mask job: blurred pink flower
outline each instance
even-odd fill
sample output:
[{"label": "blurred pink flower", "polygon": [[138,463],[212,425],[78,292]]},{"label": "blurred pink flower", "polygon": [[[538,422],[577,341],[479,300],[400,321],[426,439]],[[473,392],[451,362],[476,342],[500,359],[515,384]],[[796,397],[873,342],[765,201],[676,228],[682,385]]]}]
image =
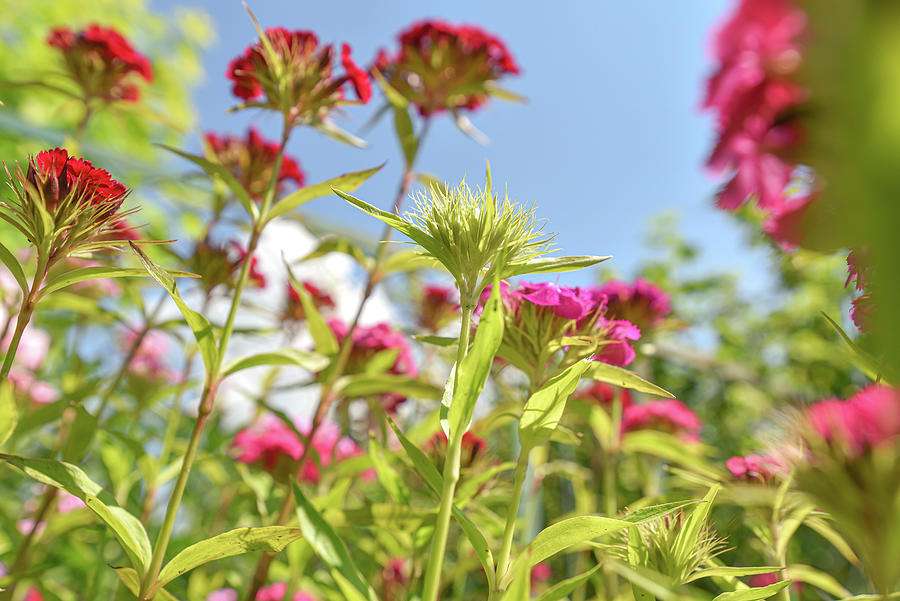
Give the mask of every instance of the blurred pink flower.
[{"label": "blurred pink flower", "polygon": [[[257,592],[256,601],[282,601],[287,591],[287,585],[283,582],[277,582],[269,586],[262,588]],[[308,593],[301,591],[296,593],[291,597],[291,601],[316,601],[315,597]]]},{"label": "blurred pink flower", "polygon": [[520,297],[535,305],[545,307],[554,314],[567,319],[579,320],[587,315],[591,307],[591,300],[579,293],[579,289],[561,286],[547,282],[533,283],[521,282],[517,292]]},{"label": "blurred pink flower", "polygon": [[611,407],[613,403],[615,396],[619,396],[623,409],[632,404],[632,394],[630,390],[626,388],[622,388],[613,386],[604,382],[597,381],[592,383],[589,387],[576,391],[573,396],[579,399],[595,401],[605,407]]},{"label": "blurred pink flower", "polygon": [[460,309],[457,291],[453,287],[438,285],[427,285],[424,290],[419,307],[419,320],[421,325],[431,331],[436,332],[458,317]]},{"label": "blurred pink flower", "polygon": [[239,595],[236,590],[229,588],[223,588],[211,592],[207,596],[205,601],[238,601]]},{"label": "blurred pink flower", "polygon": [[44,598],[41,592],[33,584],[29,588],[27,593],[23,600],[24,601],[44,601]]},{"label": "blurred pink flower", "polygon": [[[127,369],[129,373],[158,382],[180,382],[181,375],[167,364],[172,355],[172,345],[168,335],[159,330],[150,329],[143,338]],[[131,351],[139,336],[138,330],[129,328],[122,333],[120,344],[126,353]]]},{"label": "blurred pink flower", "polygon": [[788,469],[781,461],[774,457],[751,454],[743,457],[737,456],[729,458],[726,462],[726,466],[733,476],[738,479],[749,482],[761,482],[766,483],[777,475],[786,473]]},{"label": "blurred pink flower", "polygon": [[65,491],[58,491],[57,512],[64,515],[76,510],[81,509],[86,507],[85,503],[79,498]]},{"label": "blurred pink flower", "polygon": [[530,574],[531,586],[534,589],[538,585],[547,582],[552,576],[552,571],[550,565],[546,562],[540,562],[532,567]]},{"label": "blurred pink flower", "polygon": [[659,430],[674,434],[686,441],[698,441],[702,423],[696,414],[680,401],[672,399],[656,400],[640,404],[633,404],[623,410],[622,429],[623,433],[645,429]]},{"label": "blurred pink flower", "polygon": [[606,307],[605,316],[609,318],[627,320],[642,330],[657,326],[671,313],[671,307],[669,295],[657,286],[642,278],[637,278],[633,284],[616,280],[610,280],[604,283],[599,289],[599,293],[606,296]]},{"label": "blurred pink flower", "polygon": [[894,388],[877,383],[864,388],[848,400],[826,399],[809,406],[806,413],[809,424],[816,434],[826,443],[841,446],[853,456],[859,455],[871,449],[896,440],[900,434],[900,393]]}]

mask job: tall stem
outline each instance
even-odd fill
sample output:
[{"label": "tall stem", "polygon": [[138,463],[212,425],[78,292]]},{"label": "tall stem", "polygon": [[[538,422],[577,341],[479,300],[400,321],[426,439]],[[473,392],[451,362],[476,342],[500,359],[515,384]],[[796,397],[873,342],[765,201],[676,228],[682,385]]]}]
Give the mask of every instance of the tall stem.
[{"label": "tall stem", "polygon": [[258,219],[253,223],[246,256],[242,263],[238,279],[235,285],[231,306],[218,345],[217,361],[207,379],[203,392],[197,418],[182,463],[176,483],[169,501],[163,523],[155,544],[149,568],[141,582],[139,601],[151,601],[156,594],[148,592],[158,577],[191,469],[205,424],[212,410],[215,397],[221,378],[221,369],[231,336],[244,289],[248,281],[252,262],[251,258],[256,249],[274,197],[278,178],[278,174],[290,130],[285,127],[278,153],[273,164],[272,173],[264,198]]},{"label": "tall stem", "polygon": [[0,380],[5,380],[9,373],[24,331],[30,321],[37,303],[38,295],[49,268],[48,260],[41,254],[38,260],[37,269],[28,293],[24,297],[17,318],[15,329],[6,353],[0,373]]},{"label": "tall stem", "polygon": [[514,474],[513,483],[513,496],[507,508],[506,521],[502,543],[497,565],[496,582],[499,586],[500,580],[505,576],[508,569],[511,554],[521,498],[528,468],[528,462],[531,449],[522,448],[520,452]]},{"label": "tall stem", "polygon": [[[422,601],[436,601],[440,589],[441,575],[446,548],[456,486],[458,482],[460,473],[461,447],[463,432],[458,430],[451,430],[443,472],[443,484],[438,514],[425,574]],[[457,368],[454,389],[458,383],[458,367],[468,352],[472,315],[475,303],[468,291],[461,290],[462,310],[462,320],[457,351]]]}]

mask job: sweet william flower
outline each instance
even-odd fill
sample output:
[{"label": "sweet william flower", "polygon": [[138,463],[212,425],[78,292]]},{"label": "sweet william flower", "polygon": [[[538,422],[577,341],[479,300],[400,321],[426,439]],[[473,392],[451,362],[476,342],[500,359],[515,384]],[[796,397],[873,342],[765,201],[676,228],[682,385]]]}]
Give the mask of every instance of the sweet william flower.
[{"label": "sweet william flower", "polygon": [[290,31],[282,27],[266,29],[265,36],[272,50],[271,54],[261,41],[246,48],[243,54],[231,61],[226,75],[233,81],[233,94],[247,102],[245,106],[266,108],[282,112],[287,127],[302,123],[315,125],[325,120],[333,109],[341,105],[351,103],[344,98],[343,85],[350,82],[360,102],[366,103],[371,92],[363,81],[361,71],[351,60],[349,45],[342,53],[342,62],[347,73],[340,75],[333,73],[334,48],[330,44],[320,45],[317,37],[313,32],[300,30]]},{"label": "sweet william flower", "polygon": [[623,410],[622,423],[622,433],[646,429],[658,430],[674,434],[686,441],[698,441],[702,423],[695,413],[680,401],[673,399],[666,399],[631,405]]},{"label": "sweet william flower", "polygon": [[492,84],[506,75],[519,75],[519,68],[505,44],[498,38],[477,27],[451,24],[437,20],[419,22],[398,35],[400,49],[392,56],[382,49],[379,53],[374,65],[397,91],[414,104],[422,115],[430,115],[441,111],[463,109],[474,110],[484,104],[490,94]]},{"label": "sweet william flower", "polygon": [[736,479],[748,482],[756,482],[767,483],[779,475],[788,472],[787,467],[778,459],[774,457],[751,454],[746,456],[737,456],[729,458],[726,462],[726,466],[729,471]]},{"label": "sweet william flower", "polygon": [[877,447],[892,443],[900,437],[900,393],[894,388],[883,385],[875,384],[866,387],[846,401],[835,399],[825,399],[810,406],[806,413],[808,423],[817,440],[811,443],[823,442],[831,447],[839,447],[851,457],[855,457]]},{"label": "sweet william flower", "polygon": [[617,280],[606,281],[597,291],[606,297],[606,308],[604,315],[609,318],[626,320],[642,330],[646,330],[660,325],[671,312],[671,305],[669,295],[657,286],[642,278],[637,278],[632,284]]},{"label": "sweet william flower", "polygon": [[[195,244],[193,251],[186,260],[191,271],[200,275],[203,287],[208,294],[218,286],[225,286],[231,289],[236,283],[238,273],[247,257],[247,252],[241,244],[235,241],[230,241],[226,244],[215,243],[208,237]],[[260,288],[266,288],[266,277],[259,271],[258,260],[255,256],[250,258],[248,284],[253,287]]]},{"label": "sweet william flower", "polygon": [[40,590],[33,585],[31,585],[28,590],[26,595],[23,601],[44,601],[44,598]]},{"label": "sweet william flower", "polygon": [[612,406],[617,395],[623,408],[630,406],[633,402],[632,392],[626,388],[615,387],[604,382],[597,381],[592,383],[589,387],[576,391],[572,397],[595,402],[601,405],[608,408]]},{"label": "sweet william flower", "polygon": [[[283,582],[277,582],[267,587],[261,588],[256,595],[256,601],[282,601],[287,593],[287,585]],[[291,596],[291,601],[317,601],[315,597],[308,593],[300,591]]]},{"label": "sweet william flower", "polygon": [[[487,442],[473,433],[472,431],[468,431],[463,434],[461,444],[462,452],[461,467],[470,467],[479,459],[483,456],[488,447]],[[442,465],[446,456],[448,440],[445,432],[442,430],[435,433],[425,445],[424,450],[432,455],[435,459],[438,465]]]},{"label": "sweet william flower", "polygon": [[68,75],[81,89],[86,100],[96,98],[109,102],[116,101],[136,102],[140,96],[139,88],[133,82],[132,74],[150,83],[154,77],[153,67],[148,59],[133,48],[129,41],[115,29],[95,24],[91,24],[77,34],[67,27],[54,28],[50,32],[46,43],[62,52]]},{"label": "sweet william flower", "polygon": [[[209,131],[205,136],[205,140],[217,162],[227,169],[244,188],[252,198],[261,201],[264,193],[270,182],[275,162],[280,146],[277,142],[266,140],[255,128],[250,127],[245,138],[228,135],[218,135]],[[281,161],[277,178],[277,191],[282,192],[289,181],[300,188],[305,184],[305,176],[296,158],[284,153]]]},{"label": "sweet william flower", "polygon": [[[283,314],[283,318],[287,320],[298,321],[302,321],[306,319],[305,311],[302,304],[300,295],[292,282],[287,281],[287,302]],[[320,310],[324,308],[332,309],[336,307],[332,296],[311,282],[305,281],[300,283],[311,298],[315,307]]]},{"label": "sweet william flower", "polygon": [[623,367],[631,364],[637,356],[632,343],[641,338],[641,332],[639,328],[627,320],[610,320],[603,317],[598,322],[598,326],[604,333],[605,340],[594,359],[609,364]]},{"label": "sweet william flower", "polygon": [[427,285],[424,290],[419,305],[419,322],[425,328],[433,332],[437,332],[446,325],[458,318],[460,307],[456,290],[451,287],[439,285]]}]

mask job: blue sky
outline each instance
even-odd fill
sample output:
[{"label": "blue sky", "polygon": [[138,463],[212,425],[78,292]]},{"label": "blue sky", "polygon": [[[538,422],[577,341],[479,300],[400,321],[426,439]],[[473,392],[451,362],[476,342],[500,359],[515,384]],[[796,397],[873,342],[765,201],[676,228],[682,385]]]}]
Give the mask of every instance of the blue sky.
[{"label": "blue sky", "polygon": [[[664,211],[674,212],[688,238],[702,244],[708,266],[743,274],[752,282],[763,278],[759,253],[750,253],[742,244],[743,235],[732,218],[712,205],[716,183],[702,168],[713,138],[710,116],[698,112],[703,79],[712,67],[707,53],[709,32],[731,4],[726,0],[695,2],[629,1],[520,3],[465,0],[428,4],[411,0],[334,2],[281,2],[256,0],[250,4],[263,25],[313,30],[325,42],[351,42],[357,62],[367,65],[380,47],[394,48],[396,33],[415,20],[432,17],[480,25],[503,38],[521,66],[523,75],[505,80],[504,86],[530,98],[526,105],[494,102],[470,117],[477,127],[491,138],[486,148],[463,136],[446,116],[437,120],[424,147],[418,168],[455,183],[465,175],[471,184],[482,182],[486,158],[491,162],[495,182],[507,181],[511,196],[520,201],[537,203],[538,215],[550,219],[548,230],[560,233],[556,241],[566,254],[612,254],[610,266],[627,276],[650,251],[645,247],[648,219]],[[234,103],[224,73],[229,61],[255,39],[255,31],[237,0],[152,0],[151,5],[164,11],[178,4],[204,8],[212,16],[219,37],[205,56],[207,75],[196,96],[203,129],[241,134],[251,122],[274,138],[280,125],[278,116],[249,112],[228,115],[225,110]],[[388,118],[365,136],[371,146],[363,150],[344,146],[309,131],[294,135],[289,146],[312,182],[388,161],[387,166],[358,192],[362,198],[386,209],[391,203],[403,164]],[[377,236],[379,224],[334,197],[307,204],[309,212]],[[356,132],[368,119],[382,100],[378,91],[368,107],[354,107],[340,125]],[[590,274],[566,274],[561,281],[582,284]]]}]

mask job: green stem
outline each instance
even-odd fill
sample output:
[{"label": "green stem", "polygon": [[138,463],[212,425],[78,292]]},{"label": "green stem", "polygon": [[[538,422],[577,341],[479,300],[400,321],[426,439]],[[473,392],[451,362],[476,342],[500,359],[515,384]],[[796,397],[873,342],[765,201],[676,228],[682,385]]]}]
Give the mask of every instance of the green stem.
[{"label": "green stem", "polygon": [[[460,475],[461,447],[463,431],[451,431],[448,443],[448,448],[443,471],[443,484],[438,514],[425,574],[422,601],[436,601],[439,593],[442,571],[456,486]],[[457,366],[455,386],[458,382],[459,373],[458,369],[468,352],[472,315],[475,304],[469,291],[461,290],[462,310],[462,320],[457,351]]]},{"label": "green stem", "polygon": [[38,259],[37,269],[30,289],[23,299],[17,318],[16,325],[12,338],[6,352],[0,374],[0,380],[6,380],[15,357],[22,336],[33,314],[37,303],[40,290],[49,268],[48,260],[42,256]]},{"label": "green stem", "polygon": [[513,478],[513,496],[507,508],[506,522],[500,552],[498,558],[496,577],[497,587],[508,570],[516,524],[518,520],[519,507],[528,468],[530,449],[524,448],[520,450]]}]

